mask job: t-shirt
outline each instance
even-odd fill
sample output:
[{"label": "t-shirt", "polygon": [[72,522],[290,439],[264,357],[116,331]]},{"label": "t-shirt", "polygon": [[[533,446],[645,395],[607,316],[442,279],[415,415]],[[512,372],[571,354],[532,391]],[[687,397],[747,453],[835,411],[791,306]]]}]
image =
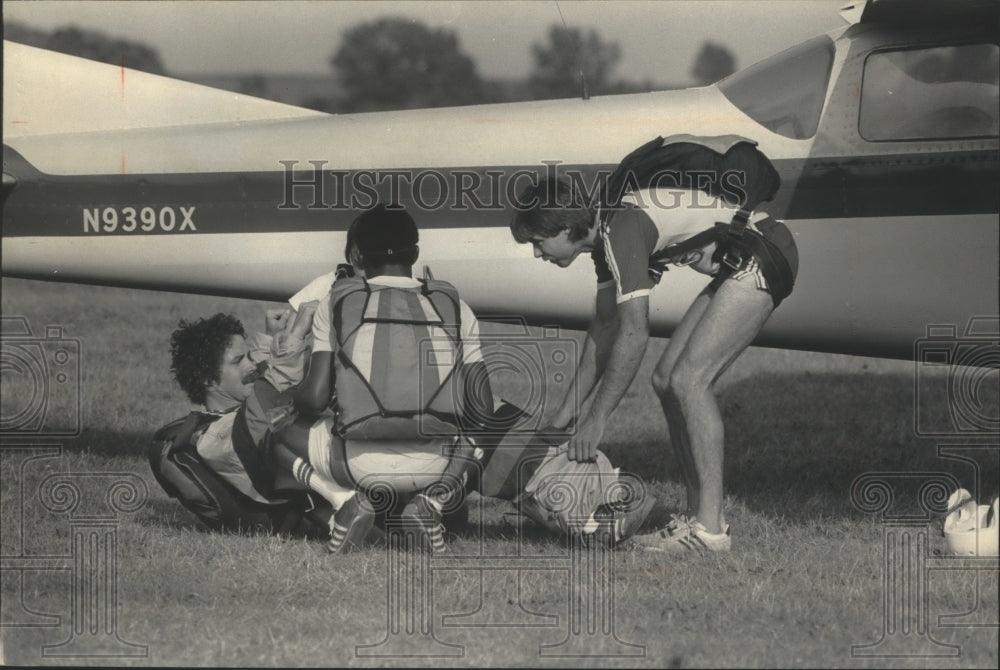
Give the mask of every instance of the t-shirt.
[{"label": "t-shirt", "polygon": [[[470,307],[461,298],[459,302],[460,310],[463,363],[469,364],[483,361],[478,321]],[[332,353],[329,289],[325,298],[320,300],[313,322],[313,352],[323,351]],[[402,288],[417,288],[421,285],[418,280],[410,277],[378,276],[367,280],[372,285]],[[422,295],[421,299],[427,300]]]},{"label": "t-shirt", "polygon": [[328,296],[330,288],[336,277],[336,272],[332,271],[316,278],[311,281],[288,300],[292,308],[297,311],[304,302],[323,300],[324,296]]},{"label": "t-shirt", "polygon": [[[621,201],[626,207],[617,213],[606,223],[599,224],[601,244],[592,253],[599,289],[616,286],[616,301],[620,303],[650,294],[659,277],[650,273],[650,256],[669,245],[678,243],[721,222],[730,222],[739,209],[703,192],[689,189],[662,188],[658,189],[646,189],[625,195]],[[718,270],[718,264],[711,263],[711,253],[714,249],[714,243],[709,243],[704,249],[679,262],[705,274],[714,275]],[[751,222],[767,217],[764,211],[751,216],[750,230],[755,230]]]}]

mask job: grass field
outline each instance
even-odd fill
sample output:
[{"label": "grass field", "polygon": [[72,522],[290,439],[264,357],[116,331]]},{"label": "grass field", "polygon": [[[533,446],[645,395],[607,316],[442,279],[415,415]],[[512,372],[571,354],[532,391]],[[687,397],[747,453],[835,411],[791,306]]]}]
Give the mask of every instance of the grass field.
[{"label": "grass field", "polygon": [[[47,326],[58,326],[72,356],[51,375],[42,430],[53,434],[80,424],[75,437],[6,435],[1,452],[2,662],[12,664],[232,666],[829,667],[998,667],[997,562],[950,559],[940,533],[940,511],[954,481],[984,497],[997,495],[998,446],[971,433],[949,438],[917,435],[949,426],[949,368],[917,369],[913,363],[751,348],[719,385],[726,426],[727,516],[734,530],[734,552],[721,557],[673,559],[623,548],[609,555],[571,555],[563,541],[512,523],[512,507],[494,500],[473,500],[472,516],[480,522],[451,540],[452,557],[440,561],[375,549],[331,558],[320,541],[210,534],[155,484],[144,457],[153,429],[190,409],[170,379],[167,339],[177,320],[223,311],[236,313],[249,328],[259,327],[267,303],[4,279],[2,301],[6,336],[13,316],[23,316],[40,342]],[[653,341],[638,378],[612,419],[604,449],[615,464],[642,476],[659,501],[650,523],[677,509],[682,493],[664,443],[665,423],[648,387],[652,364],[666,341]],[[3,417],[20,416],[30,391],[12,366],[10,339],[4,349]],[[977,401],[995,409],[998,401],[994,372]],[[520,380],[500,377],[501,390],[517,398]],[[582,572],[589,579],[580,591],[569,580]],[[60,481],[72,482],[80,498],[75,502]],[[32,351],[51,351],[56,333]],[[90,569],[107,577],[73,581]],[[484,326],[489,335],[502,339],[504,328]],[[129,486],[148,500],[129,499]]]}]

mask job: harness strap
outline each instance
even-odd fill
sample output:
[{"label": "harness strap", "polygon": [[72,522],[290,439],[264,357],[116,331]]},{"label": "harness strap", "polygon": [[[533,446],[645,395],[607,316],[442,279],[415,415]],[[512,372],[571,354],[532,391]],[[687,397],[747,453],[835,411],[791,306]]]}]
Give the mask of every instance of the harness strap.
[{"label": "harness strap", "polygon": [[733,269],[739,268],[744,259],[743,248],[744,235],[752,212],[741,208],[734,216],[730,223],[720,223],[678,243],[669,245],[650,256],[650,263],[657,265],[655,269],[661,273],[667,270],[667,265],[676,263],[690,253],[714,242],[718,245],[714,261],[723,263]]},{"label": "harness strap", "polygon": [[745,208],[740,208],[734,215],[729,225],[729,233],[742,238],[743,233],[749,222],[752,211]]},{"label": "harness strap", "polygon": [[739,242],[743,241],[745,232],[751,212],[742,207],[733,217],[726,229],[725,239],[729,241],[729,245],[724,242],[719,246],[722,251],[721,263],[734,270],[742,266],[745,258],[742,248]]},{"label": "harness strap", "polygon": [[335,481],[342,486],[356,487],[357,483],[351,474],[346,451],[346,439],[339,435],[335,426],[331,429],[330,469]]},{"label": "harness strap", "polygon": [[192,411],[185,417],[166,426],[158,431],[153,439],[153,443],[159,443],[164,449],[161,454],[165,456],[191,444],[191,438],[200,428],[218,419],[222,415],[198,411]]},{"label": "harness strap", "polygon": [[[650,263],[666,265],[676,262],[691,252],[701,248],[712,242],[717,242],[720,237],[718,227],[727,224],[719,224],[714,227],[703,231],[678,243],[669,245],[650,256]],[[667,270],[664,266],[661,270]]]}]

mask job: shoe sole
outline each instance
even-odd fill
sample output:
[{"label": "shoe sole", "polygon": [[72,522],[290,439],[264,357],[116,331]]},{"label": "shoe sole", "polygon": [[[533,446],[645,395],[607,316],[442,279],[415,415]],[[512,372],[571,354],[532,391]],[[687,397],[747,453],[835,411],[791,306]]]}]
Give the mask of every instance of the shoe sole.
[{"label": "shoe sole", "polygon": [[727,553],[731,552],[731,545],[723,547],[714,547],[706,543],[695,535],[688,538],[679,538],[661,546],[644,544],[637,542],[633,539],[633,544],[641,550],[674,555],[696,555],[714,553]]}]

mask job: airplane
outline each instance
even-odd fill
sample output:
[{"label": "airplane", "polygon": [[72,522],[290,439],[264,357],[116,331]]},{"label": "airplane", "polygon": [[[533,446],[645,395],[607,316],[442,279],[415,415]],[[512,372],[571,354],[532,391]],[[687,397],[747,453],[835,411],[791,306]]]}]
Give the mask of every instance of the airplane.
[{"label": "airplane", "polygon": [[[341,261],[347,227],[359,208],[388,197],[410,208],[421,228],[421,262],[452,282],[483,319],[519,316],[530,324],[585,328],[593,309],[593,271],[583,259],[564,271],[534,259],[529,245],[516,245],[508,228],[517,191],[535,175],[550,171],[596,176],[610,171],[626,153],[658,135],[739,135],[753,140],[774,163],[783,183],[775,199],[761,207],[789,224],[800,251],[800,270],[794,293],[773,315],[755,345],[910,360],[931,326],[948,326],[959,338],[971,324],[996,323],[1000,269],[1000,100],[1000,0],[860,0],[842,10],[847,24],[750,66],[713,85],[690,89],[598,97],[344,115],[329,115],[5,42],[4,75],[3,276],[281,300]],[[651,335],[668,336],[707,279],[695,272],[670,272],[649,300]]]}]

